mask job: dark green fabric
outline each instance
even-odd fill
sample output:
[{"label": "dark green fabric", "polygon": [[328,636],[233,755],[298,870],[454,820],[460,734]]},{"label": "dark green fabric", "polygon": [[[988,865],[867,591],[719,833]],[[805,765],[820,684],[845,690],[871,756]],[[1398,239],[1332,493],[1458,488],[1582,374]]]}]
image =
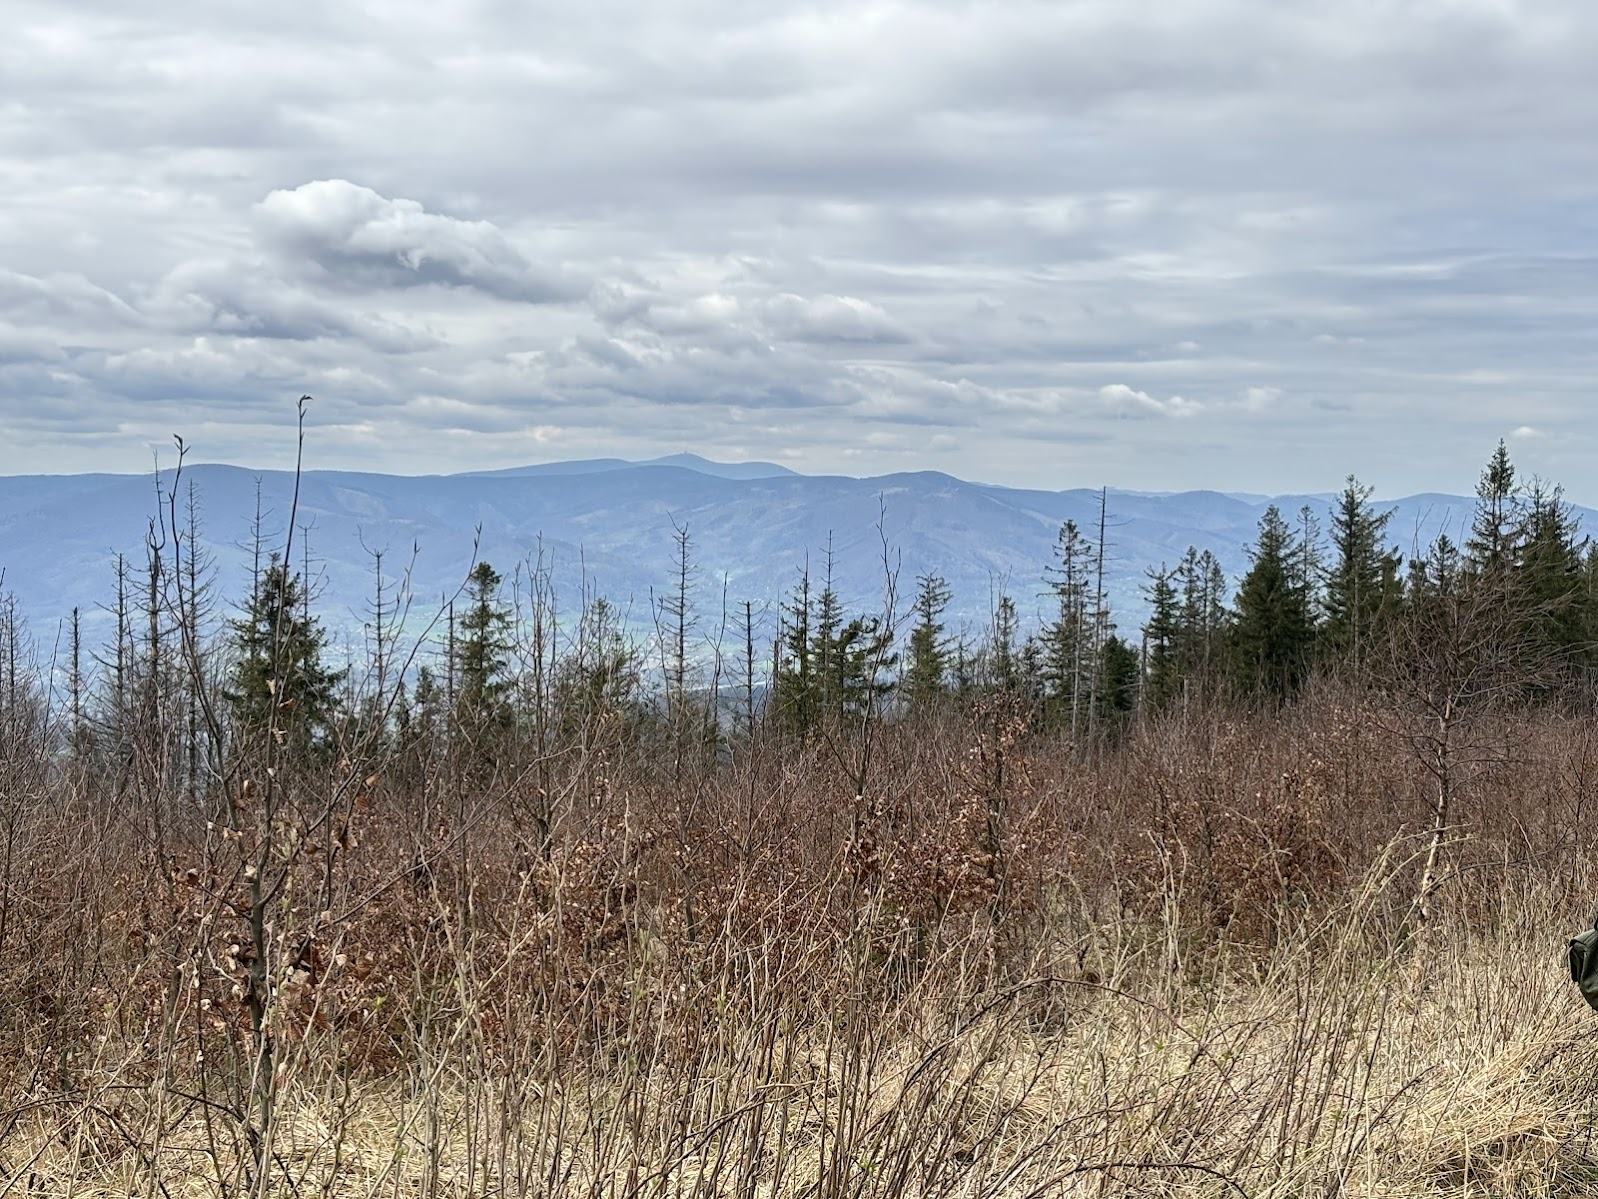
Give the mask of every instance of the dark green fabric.
[{"label": "dark green fabric", "polygon": [[1595,927],[1580,934],[1570,941],[1569,960],[1572,978],[1591,1007],[1598,1011],[1598,922]]}]

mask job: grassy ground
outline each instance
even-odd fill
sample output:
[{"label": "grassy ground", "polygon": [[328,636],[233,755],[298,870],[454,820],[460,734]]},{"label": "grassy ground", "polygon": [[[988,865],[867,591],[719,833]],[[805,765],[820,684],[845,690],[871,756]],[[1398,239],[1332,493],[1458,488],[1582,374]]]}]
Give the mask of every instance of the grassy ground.
[{"label": "grassy ground", "polygon": [[[681,970],[673,997],[652,993],[672,971],[654,973],[599,1044],[583,1044],[570,1023],[508,1037],[491,1015],[512,999],[464,963],[408,1062],[377,1073],[352,1069],[337,1031],[316,1031],[280,1058],[263,1152],[224,1086],[202,1094],[200,1073],[181,1047],[102,1042],[70,1091],[16,1088],[8,1098],[3,1148],[6,1192],[81,1196],[243,1193],[350,1195],[1142,1195],[1361,1196],[1597,1194],[1598,1025],[1559,972],[1564,906],[1536,893],[1505,893],[1491,933],[1438,929],[1425,946],[1381,947],[1370,917],[1381,881],[1262,952],[1217,947],[1202,962],[1170,961],[1155,928],[1106,928],[1085,969],[996,978],[989,963],[951,949],[893,994],[865,987],[819,1012],[804,1003],[806,964],[772,946]],[[251,1175],[262,1156],[272,1164],[266,1181]],[[848,970],[856,946],[826,968]]]},{"label": "grassy ground", "polygon": [[[1564,940],[1591,917],[1582,796],[1598,746],[1584,722],[1538,719],[1493,734],[1518,750],[1463,780],[1423,922],[1415,901],[1430,844],[1425,775],[1379,724],[1332,704],[1312,711],[1140,732],[1095,759],[957,724],[879,744],[877,797],[854,799],[824,749],[663,778],[636,764],[571,778],[548,857],[525,853],[513,787],[479,788],[472,808],[438,780],[375,785],[322,853],[292,804],[275,825],[171,825],[165,858],[127,806],[109,807],[88,779],[50,783],[6,818],[9,931],[0,937],[0,1022],[8,1068],[0,1072],[0,1195],[741,1196],[1552,1196],[1598,1195],[1598,1021],[1564,976]],[[312,776],[282,785],[317,795]]]}]

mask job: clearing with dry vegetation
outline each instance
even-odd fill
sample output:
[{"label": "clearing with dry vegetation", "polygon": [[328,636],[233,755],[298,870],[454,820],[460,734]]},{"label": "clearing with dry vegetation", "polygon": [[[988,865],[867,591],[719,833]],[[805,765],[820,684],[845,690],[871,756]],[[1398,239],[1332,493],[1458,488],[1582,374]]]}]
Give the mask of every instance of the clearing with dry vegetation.
[{"label": "clearing with dry vegetation", "polygon": [[26,730],[8,729],[0,949],[5,1073],[0,1082],[0,1189],[15,1194],[632,1195],[1573,1195],[1598,1193],[1595,1020],[1562,975],[1563,938],[1588,917],[1587,789],[1598,776],[1598,740],[1588,719],[1504,715],[1488,733],[1514,752],[1469,780],[1425,926],[1415,920],[1429,831],[1428,776],[1380,712],[1326,689],[1277,714],[1162,718],[1084,755],[1062,741],[1036,741],[992,709],[878,731],[870,797],[858,799],[831,746],[750,741],[717,756],[632,756],[605,742],[560,767],[547,843],[527,813],[542,802],[527,771],[484,782],[442,777],[450,762],[399,761],[386,777],[352,776],[346,762],[281,769],[271,825],[259,783],[224,799],[234,816],[154,808],[139,784],[112,800],[91,768],[27,753]]}]

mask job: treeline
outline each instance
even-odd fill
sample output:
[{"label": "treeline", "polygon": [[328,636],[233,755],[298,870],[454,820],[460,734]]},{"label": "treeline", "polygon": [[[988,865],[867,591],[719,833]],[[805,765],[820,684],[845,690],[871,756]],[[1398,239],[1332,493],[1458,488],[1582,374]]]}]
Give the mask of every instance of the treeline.
[{"label": "treeline", "polygon": [[829,580],[817,592],[805,576],[786,607],[776,666],[773,711],[784,728],[811,729],[830,716],[859,716],[868,700],[894,694],[898,711],[922,710],[996,691],[1020,698],[1039,726],[1081,735],[1186,702],[1280,703],[1315,676],[1389,680],[1412,667],[1423,642],[1436,642],[1438,621],[1467,622],[1479,633],[1491,632],[1502,660],[1531,692],[1570,694],[1598,665],[1598,556],[1557,486],[1520,480],[1502,441],[1479,477],[1473,521],[1462,546],[1442,533],[1418,556],[1406,556],[1391,539],[1391,515],[1373,502],[1373,489],[1350,477],[1325,517],[1307,505],[1291,521],[1275,505],[1265,511],[1235,594],[1215,554],[1192,546],[1177,562],[1149,569],[1143,590],[1149,616],[1134,635],[1122,634],[1105,596],[1105,521],[1093,532],[1066,521],[1044,575],[1052,610],[1042,627],[1025,632],[1014,597],[1002,595],[983,637],[950,636],[943,620],[951,595],[941,576],[921,576],[901,651],[882,617],[843,613]]},{"label": "treeline", "polygon": [[[53,726],[78,754],[114,755],[152,726],[181,730],[181,771],[199,787],[229,740],[270,730],[285,748],[328,754],[355,737],[381,736],[412,757],[468,744],[480,755],[529,735],[541,755],[558,739],[649,735],[690,726],[703,745],[757,728],[807,737],[857,727],[864,721],[932,713],[988,695],[1005,695],[1035,729],[1090,737],[1179,704],[1283,702],[1313,677],[1395,680],[1437,647],[1440,623],[1491,641],[1497,673],[1512,672],[1523,694],[1573,696],[1598,664],[1598,556],[1556,485],[1521,481],[1501,441],[1478,480],[1474,518],[1462,545],[1443,533],[1417,557],[1402,554],[1369,488],[1351,477],[1323,518],[1308,506],[1290,520],[1274,506],[1266,510],[1235,593],[1215,554],[1192,546],[1179,560],[1146,571],[1146,621],[1133,633],[1122,632],[1105,594],[1106,520],[1090,531],[1067,520],[1041,576],[1049,611],[1039,626],[1027,627],[1013,595],[999,595],[986,630],[949,631],[950,586],[936,573],[920,576],[907,603],[889,571],[880,608],[850,612],[833,584],[830,548],[819,580],[804,571],[783,604],[773,640],[749,600],[724,613],[711,636],[692,599],[695,567],[688,529],[678,529],[675,578],[651,604],[655,635],[639,639],[606,599],[586,593],[576,614],[562,618],[547,568],[536,562],[510,580],[480,561],[455,597],[435,610],[423,636],[405,582],[375,553],[363,652],[337,654],[314,606],[310,567],[291,569],[292,543],[269,551],[258,527],[250,591],[238,611],[221,617],[214,573],[199,547],[199,497],[172,488],[152,529],[141,571],[117,560],[114,644],[99,652],[84,646],[77,610],[48,673],[58,698]],[[0,619],[4,695],[15,707],[31,650],[13,601]]]}]

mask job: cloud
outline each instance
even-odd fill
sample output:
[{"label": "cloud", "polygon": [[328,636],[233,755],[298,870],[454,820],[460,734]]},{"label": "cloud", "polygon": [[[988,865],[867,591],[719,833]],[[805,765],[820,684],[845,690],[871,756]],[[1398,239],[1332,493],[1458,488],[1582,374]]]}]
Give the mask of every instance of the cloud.
[{"label": "cloud", "polygon": [[417,201],[386,198],[373,190],[338,178],[305,183],[294,189],[272,191],[254,210],[266,243],[292,259],[304,260],[335,281],[349,275],[354,282],[393,287],[437,285],[475,289],[500,299],[538,303],[575,299],[585,290],[577,281],[535,268],[491,221],[464,220],[426,211]]},{"label": "cloud", "polygon": [[774,335],[797,341],[823,343],[901,343],[911,340],[909,333],[880,307],[869,301],[849,296],[827,295],[811,298],[786,293],[764,301],[760,308],[761,318]]},{"label": "cloud", "polygon": [[0,64],[8,101],[0,110],[0,426],[0,469],[144,468],[146,443],[203,425],[208,456],[254,462],[300,392],[313,391],[323,432],[357,467],[438,470],[503,466],[543,445],[513,430],[558,426],[563,454],[736,452],[838,469],[901,468],[924,445],[942,470],[1049,485],[1085,478],[1141,487],[1334,488],[1349,471],[1415,489],[1467,489],[1511,410],[1559,433],[1573,496],[1593,467],[1598,257],[1586,252],[1597,191],[1587,150],[1598,102],[1587,49],[1598,37],[1598,9],[1579,0],[1452,0],[1403,6],[1290,6],[1271,0],[1194,0],[1190,3],[887,0],[657,5],[608,0],[552,11],[513,4],[402,5],[392,22],[308,0],[135,9],[101,0],[12,0]]},{"label": "cloud", "polygon": [[176,331],[192,334],[217,334],[282,341],[305,341],[351,338],[383,353],[408,353],[440,345],[439,338],[424,331],[308,294],[298,283],[279,277],[260,265],[226,260],[187,262],[162,278],[143,306],[144,314]]},{"label": "cloud", "polygon": [[1130,415],[1154,415],[1178,418],[1192,417],[1204,411],[1204,404],[1175,395],[1163,400],[1157,399],[1144,391],[1135,389],[1125,384],[1117,383],[1100,388],[1098,394],[1101,400],[1113,410]]},{"label": "cloud", "polygon": [[79,274],[62,272],[36,277],[0,268],[0,313],[14,321],[44,326],[65,322],[87,326],[107,322],[119,325],[137,322],[137,314],[125,301]]}]

